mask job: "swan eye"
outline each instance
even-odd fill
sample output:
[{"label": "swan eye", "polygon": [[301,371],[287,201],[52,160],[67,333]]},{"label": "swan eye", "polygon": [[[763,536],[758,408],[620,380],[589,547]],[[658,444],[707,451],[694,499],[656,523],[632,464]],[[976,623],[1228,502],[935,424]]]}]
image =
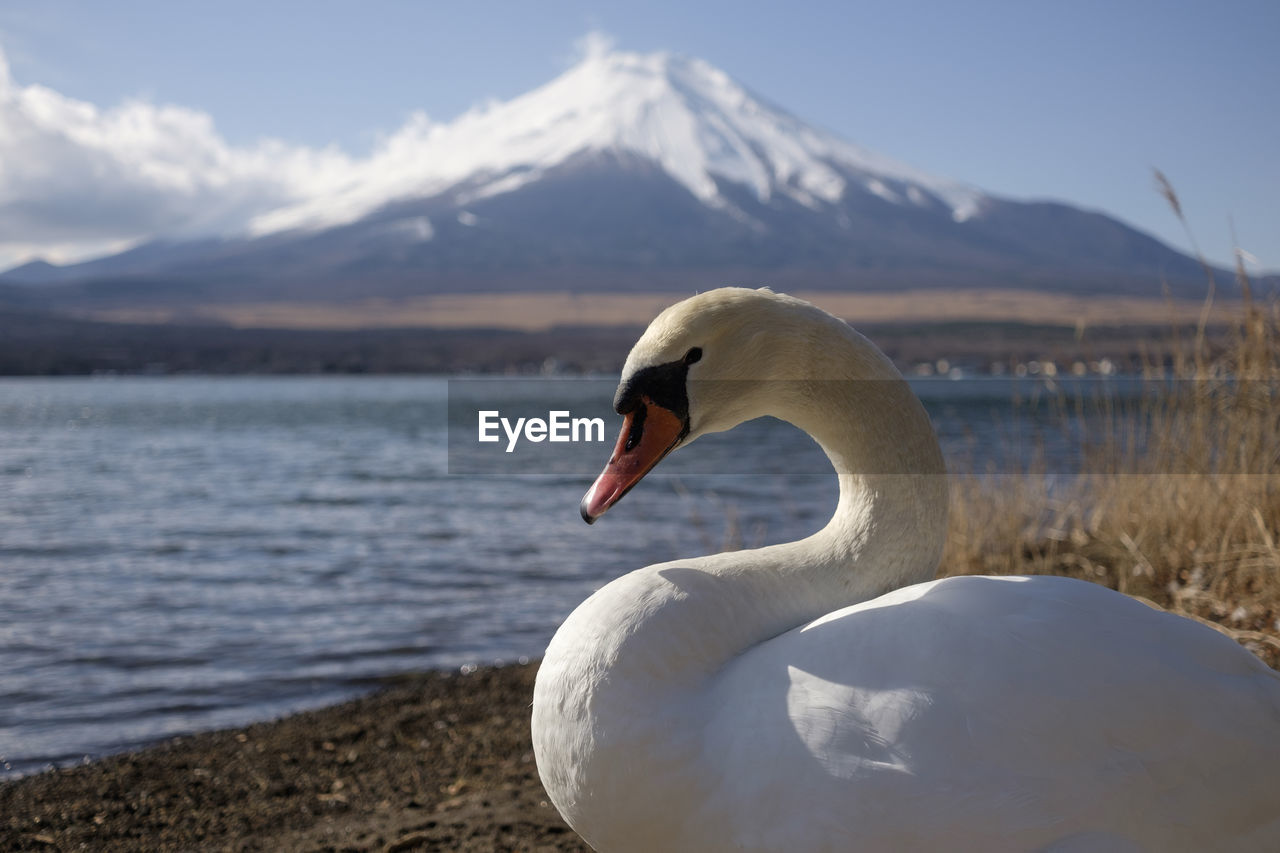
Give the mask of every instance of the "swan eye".
[{"label": "swan eye", "polygon": [[693,347],[688,352],[684,358],[684,363],[687,365],[698,362],[702,357],[702,349],[699,347]]}]

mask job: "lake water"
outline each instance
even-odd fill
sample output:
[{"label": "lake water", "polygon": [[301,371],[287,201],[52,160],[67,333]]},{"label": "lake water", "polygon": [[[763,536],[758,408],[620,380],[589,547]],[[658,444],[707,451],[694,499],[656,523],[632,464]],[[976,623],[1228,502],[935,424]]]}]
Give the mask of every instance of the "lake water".
[{"label": "lake water", "polygon": [[[137,746],[180,733],[242,724],[351,697],[395,673],[539,656],[558,623],[595,588],[633,567],[741,544],[747,547],[805,536],[823,524],[835,505],[836,485],[822,454],[806,436],[777,421],[758,421],[674,454],[600,523],[590,528],[578,518],[578,500],[611,451],[620,419],[607,417],[605,442],[580,448],[565,464],[507,473],[466,456],[456,436],[473,437],[474,425],[454,423],[450,446],[448,402],[481,386],[434,378],[233,378],[14,379],[0,381],[0,775],[14,775]],[[1020,433],[1008,407],[1008,383],[966,380],[917,382],[950,456],[998,457]],[[608,408],[612,381],[536,385],[523,379],[503,391],[539,398],[550,387],[562,406]]]}]

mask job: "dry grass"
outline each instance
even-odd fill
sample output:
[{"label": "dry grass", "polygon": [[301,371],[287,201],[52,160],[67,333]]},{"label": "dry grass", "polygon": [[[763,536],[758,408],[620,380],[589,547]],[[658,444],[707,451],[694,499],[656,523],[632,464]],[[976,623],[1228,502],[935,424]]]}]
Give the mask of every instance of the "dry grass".
[{"label": "dry grass", "polygon": [[[644,326],[679,294],[573,293],[551,292],[431,295],[401,299],[375,299],[338,303],[270,303],[214,304],[182,308],[102,309],[87,312],[84,318],[119,323],[160,324],[190,322],[226,324],[236,328],[337,330],[391,328],[499,328],[535,331],[561,326]],[[1123,296],[1088,296],[1007,289],[949,289],[859,293],[799,290],[792,293],[858,325],[901,322],[920,323],[991,321],[1048,325],[1123,326],[1197,322],[1202,308],[1197,300]],[[1228,322],[1240,313],[1238,303],[1220,302],[1214,306],[1212,323]]]},{"label": "dry grass", "polygon": [[[944,574],[1058,574],[1088,579],[1211,623],[1239,639],[1275,667],[1280,661],[1280,302],[1254,300],[1242,265],[1236,270],[1245,306],[1226,339],[1212,344],[1200,329],[1190,340],[1171,340],[1172,359],[1147,365],[1148,375],[1162,380],[1129,411],[1104,406],[1093,434],[1082,437],[1082,470],[1068,482],[1048,488],[1043,472],[1031,467],[1017,475],[986,476],[972,472],[957,472]],[[1160,177],[1160,189],[1180,217],[1176,194]],[[1206,318],[1213,302],[1212,285],[1203,311]]]}]

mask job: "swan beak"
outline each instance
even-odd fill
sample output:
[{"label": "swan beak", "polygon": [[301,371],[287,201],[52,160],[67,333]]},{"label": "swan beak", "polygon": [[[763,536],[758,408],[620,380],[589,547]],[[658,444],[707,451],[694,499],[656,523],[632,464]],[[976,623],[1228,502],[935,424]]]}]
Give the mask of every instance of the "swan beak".
[{"label": "swan beak", "polygon": [[620,436],[610,459],[602,472],[582,499],[580,509],[583,520],[591,524],[619,500],[655,466],[684,437],[686,426],[682,419],[671,411],[655,403],[647,397],[642,397],[642,404],[626,414]]}]

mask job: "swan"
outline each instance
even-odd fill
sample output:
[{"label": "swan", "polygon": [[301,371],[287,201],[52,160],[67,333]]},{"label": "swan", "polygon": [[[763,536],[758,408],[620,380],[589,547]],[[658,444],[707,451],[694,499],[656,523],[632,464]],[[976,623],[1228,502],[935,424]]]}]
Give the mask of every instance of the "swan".
[{"label": "swan", "polygon": [[536,678],[531,724],[537,769],[551,800],[569,824],[597,851],[1138,851],[1280,851],[1280,676],[1222,634],[1094,584],[1057,577],[956,577],[933,581],[946,531],[948,493],[942,456],[925,411],[888,359],[850,326],[805,301],[764,290],[725,287],[670,306],[645,331],[626,360],[614,406],[625,418],[615,452],[580,504],[588,523],[602,515],[667,454],[703,436],[767,414],[791,422],[819,442],[840,477],[838,507],[825,528],[801,541],[648,566],[606,584],[572,612],[553,637]]}]

